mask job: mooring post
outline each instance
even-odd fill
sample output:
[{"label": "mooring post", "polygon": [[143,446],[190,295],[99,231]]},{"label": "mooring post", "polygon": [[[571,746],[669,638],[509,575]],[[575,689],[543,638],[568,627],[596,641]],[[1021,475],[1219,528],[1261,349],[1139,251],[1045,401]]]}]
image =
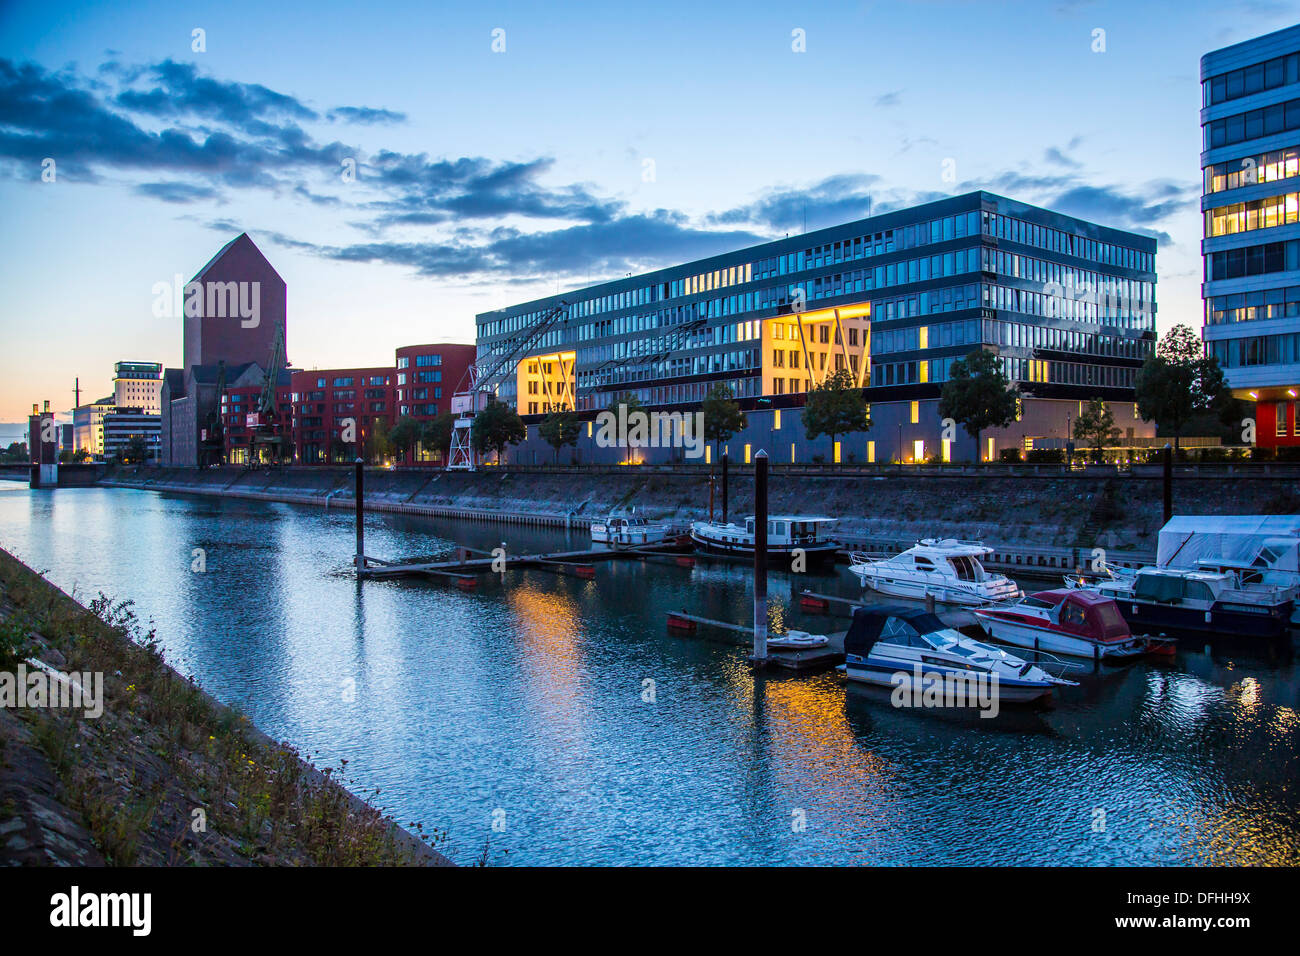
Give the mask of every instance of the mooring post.
[{"label": "mooring post", "polygon": [[355,461],[355,484],[354,488],[355,506],[356,549],[355,566],[358,576],[364,575],[365,569],[364,542],[364,480],[363,461],[359,456]]},{"label": "mooring post", "polygon": [[724,447],[721,459],[721,523],[725,525],[728,521],[729,497],[729,458],[728,449]]},{"label": "mooring post", "polygon": [[1167,443],[1163,450],[1163,510],[1164,524],[1168,524],[1173,517],[1172,494],[1172,447]]},{"label": "mooring post", "polygon": [[765,451],[760,450],[754,460],[755,467],[754,564],[754,636],[753,659],[756,665],[762,666],[767,658],[767,628],[768,610],[767,603],[768,481],[768,457]]},{"label": "mooring post", "polygon": [[713,523],[715,515],[715,475],[711,472],[708,478],[709,492],[709,522]]}]

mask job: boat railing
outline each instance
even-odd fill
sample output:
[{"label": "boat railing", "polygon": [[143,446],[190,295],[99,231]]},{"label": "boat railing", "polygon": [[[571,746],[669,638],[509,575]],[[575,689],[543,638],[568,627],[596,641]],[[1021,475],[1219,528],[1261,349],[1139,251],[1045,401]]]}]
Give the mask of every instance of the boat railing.
[{"label": "boat railing", "polygon": [[1066,661],[1049,652],[1038,650],[1029,650],[1025,649],[1025,653],[1033,656],[1022,659],[1037,666],[1050,676],[1059,679],[1066,679],[1064,675],[1068,671],[1078,670],[1083,671],[1091,669],[1091,664],[1080,661]]}]

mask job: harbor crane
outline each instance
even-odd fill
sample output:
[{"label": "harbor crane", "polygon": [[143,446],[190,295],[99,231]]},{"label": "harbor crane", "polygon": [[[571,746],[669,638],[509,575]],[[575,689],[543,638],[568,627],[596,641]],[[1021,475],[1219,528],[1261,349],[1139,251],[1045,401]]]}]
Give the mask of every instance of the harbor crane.
[{"label": "harbor crane", "polygon": [[568,304],[564,300],[510,337],[493,344],[485,353],[480,353],[467,370],[451,402],[454,418],[448,469],[474,471],[478,463],[472,443],[472,426],[475,415],[483,410],[494,397],[501,382],[543,339],[546,334],[568,321]]},{"label": "harbor crane", "polygon": [[283,361],[283,336],[278,330],[264,374],[262,387],[257,406],[257,411],[247,414],[246,423],[251,432],[249,447],[249,466],[251,467],[262,459],[261,449],[265,448],[267,452],[267,464],[278,466],[282,462],[284,447],[284,423],[280,421],[279,408],[277,402],[277,384]]}]

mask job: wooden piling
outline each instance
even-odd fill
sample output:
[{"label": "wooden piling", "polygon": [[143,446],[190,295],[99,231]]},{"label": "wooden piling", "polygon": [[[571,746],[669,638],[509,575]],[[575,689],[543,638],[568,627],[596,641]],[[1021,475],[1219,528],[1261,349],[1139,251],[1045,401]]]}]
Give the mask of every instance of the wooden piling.
[{"label": "wooden piling", "polygon": [[[754,592],[753,659],[756,666],[763,666],[767,658],[767,629],[768,607],[767,595],[768,457],[765,451],[760,450],[755,458],[754,575]],[[724,455],[724,502],[726,483],[726,468]]]},{"label": "wooden piling", "polygon": [[355,568],[358,576],[364,575],[366,568],[364,549],[364,470],[362,458],[358,457],[355,461],[355,482],[354,486],[355,508],[355,529],[356,543]]}]

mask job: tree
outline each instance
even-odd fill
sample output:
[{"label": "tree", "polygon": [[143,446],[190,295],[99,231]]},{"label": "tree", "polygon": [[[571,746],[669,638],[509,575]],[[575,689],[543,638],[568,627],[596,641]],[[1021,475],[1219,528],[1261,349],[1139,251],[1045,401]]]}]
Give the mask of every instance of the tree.
[{"label": "tree", "polygon": [[1143,364],[1136,377],[1135,396],[1139,414],[1145,421],[1154,421],[1159,429],[1173,433],[1175,450],[1189,423],[1211,417],[1226,425],[1239,416],[1240,404],[1231,394],[1216,357],[1206,356],[1199,342],[1188,343],[1189,328],[1179,325],[1170,330]]},{"label": "tree", "polygon": [[10,461],[29,461],[29,450],[26,442],[12,442],[8,446],[4,453],[4,457]]},{"label": "tree", "polygon": [[399,416],[397,421],[388,432],[388,441],[398,456],[404,459],[409,451],[420,441],[423,431],[423,424],[417,419],[408,415]]},{"label": "tree", "polygon": [[1004,374],[997,356],[989,351],[977,349],[952,364],[948,381],[943,385],[939,405],[939,414],[960,424],[976,441],[976,462],[980,460],[980,435],[984,429],[1006,427],[1016,421],[1017,407],[1017,393]]},{"label": "tree", "polygon": [[514,408],[504,403],[491,399],[487,406],[475,415],[471,429],[471,443],[475,452],[481,455],[490,450],[495,452],[499,464],[505,448],[523,441],[526,436],[526,427]]},{"label": "tree", "polygon": [[148,447],[143,437],[139,435],[132,435],[126,447],[121,453],[121,459],[123,463],[140,463],[146,460],[148,456]]},{"label": "tree", "polygon": [[703,415],[705,440],[714,444],[716,454],[720,445],[747,426],[747,418],[733,398],[733,394],[727,384],[719,382],[712,387],[702,402],[701,409]]},{"label": "tree", "polygon": [[389,439],[389,431],[383,418],[377,418],[372,419],[368,428],[364,429],[364,458],[368,463],[379,464],[392,455],[392,445]]},{"label": "tree", "polygon": [[547,414],[538,427],[539,434],[555,451],[555,462],[558,466],[559,451],[566,445],[576,445],[580,430],[580,424],[574,412],[566,406],[562,406]]},{"label": "tree", "polygon": [[630,417],[635,412],[643,411],[644,407],[639,398],[634,394],[630,392],[624,392],[616,396],[610,407],[616,410],[621,403],[627,405],[627,415]]},{"label": "tree", "polygon": [[1102,460],[1102,452],[1107,444],[1115,442],[1121,435],[1120,429],[1115,427],[1113,413],[1102,398],[1098,397],[1091,400],[1080,414],[1074,426],[1074,433],[1082,442],[1093,447],[1095,453],[1094,458],[1098,461]]},{"label": "tree", "polygon": [[802,417],[807,439],[812,440],[823,434],[829,435],[833,447],[838,436],[868,431],[872,424],[869,417],[862,389],[857,386],[853,373],[848,368],[841,368],[828,375],[821,384],[809,391]]},{"label": "tree", "polygon": [[445,461],[448,455],[456,416],[449,412],[445,412],[425,422],[421,431],[420,443],[425,451],[435,451],[440,453],[441,457]]}]

